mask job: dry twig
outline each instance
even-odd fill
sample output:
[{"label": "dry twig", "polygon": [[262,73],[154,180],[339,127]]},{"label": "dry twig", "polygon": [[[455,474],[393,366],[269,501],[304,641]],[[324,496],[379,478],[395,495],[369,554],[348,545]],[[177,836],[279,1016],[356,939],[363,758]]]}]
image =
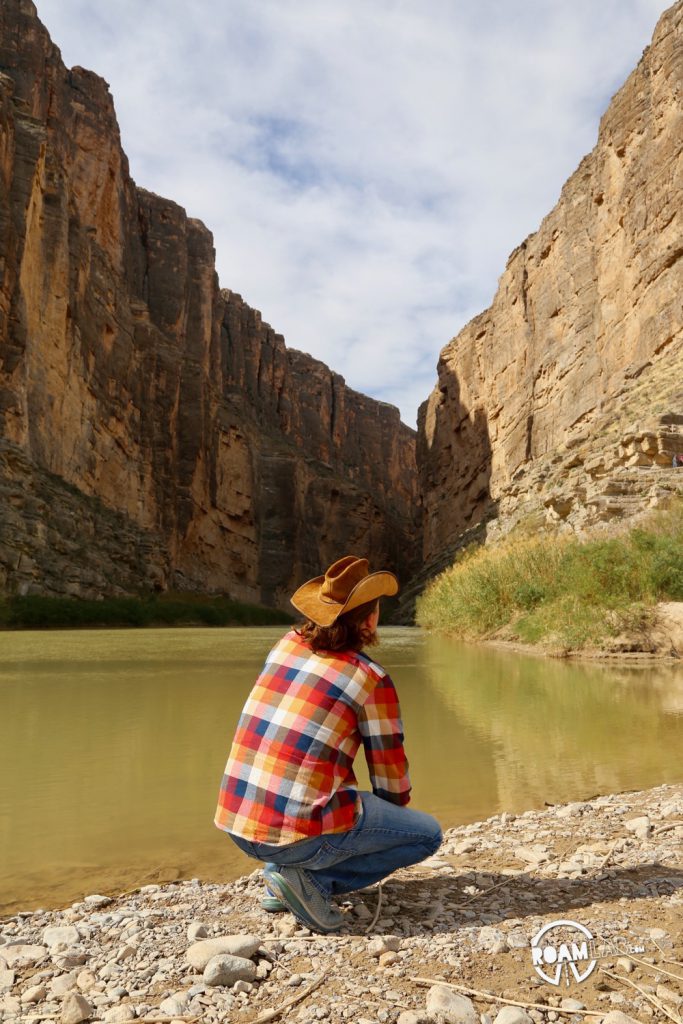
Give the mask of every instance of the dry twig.
[{"label": "dry twig", "polygon": [[[564,861],[569,851],[570,846],[573,844],[573,840],[571,840],[565,844],[563,850],[559,853],[552,853],[547,859],[547,860],[536,865],[539,869],[541,867],[545,868],[551,865],[556,861],[557,863],[558,876],[559,872],[560,864]],[[533,867],[533,864],[528,867]]]},{"label": "dry twig", "polygon": [[265,955],[266,959],[290,976],[297,972],[292,972],[279,958],[265,949],[261,949],[259,954]]},{"label": "dry twig", "polygon": [[482,890],[463,902],[454,904],[454,909],[459,909],[478,899],[503,886],[508,884],[516,878],[516,875],[511,875],[487,889]]},{"label": "dry twig", "polygon": [[267,936],[262,939],[262,943],[271,942],[289,943],[292,942],[302,942],[322,940],[336,940],[341,943],[347,942],[360,936],[351,934],[327,933],[329,934],[317,933],[316,934],[306,935],[281,936],[279,935]]},{"label": "dry twig", "polygon": [[594,870],[595,874],[598,874],[603,871],[606,865],[610,859],[620,841],[621,841],[623,837],[617,837],[600,863]]},{"label": "dry twig", "polygon": [[140,1024],[170,1024],[170,1022],[184,1022],[184,1024],[191,1024],[201,1019],[199,1015],[189,1016],[175,1016],[147,1017],[140,1018]]},{"label": "dry twig", "polygon": [[618,975],[604,968],[600,968],[600,972],[613,979],[627,984],[636,990],[653,1005],[668,1017],[676,1024],[683,1024],[683,1020],[679,1015],[671,1013],[661,1001],[654,996],[647,992],[641,987],[624,976]]},{"label": "dry twig", "polygon": [[678,827],[683,827],[683,821],[676,821],[667,823],[659,827],[653,831],[652,835],[658,835],[664,832],[674,829]]},{"label": "dry twig", "polygon": [[658,943],[656,939],[652,939],[652,941],[663,956],[663,962],[679,967],[683,967],[683,963],[678,961],[667,958],[667,951]]},{"label": "dry twig", "polygon": [[322,973],[316,980],[278,1007],[264,1011],[255,1019],[254,1024],[266,1024],[279,1016],[285,1011],[305,998],[321,985],[327,973]]},{"label": "dry twig", "polygon": [[[627,953],[628,958],[656,973],[664,974],[679,981],[683,981],[683,976],[672,973],[657,964],[651,964],[644,960],[630,953]],[[667,959],[666,963],[672,963],[678,966],[683,966],[674,961],[668,961]]]},{"label": "dry twig", "polygon": [[[520,1007],[527,1009],[532,1008],[547,1012],[551,1009],[558,1013],[565,1013],[569,1015],[576,1014],[576,1010],[567,1010],[557,1007],[544,1004],[516,1001],[454,983],[419,977],[415,977],[410,980],[422,985],[443,985],[457,990],[473,997]],[[584,1009],[579,1012],[584,1015],[605,1017],[605,1010],[597,1011]]]}]

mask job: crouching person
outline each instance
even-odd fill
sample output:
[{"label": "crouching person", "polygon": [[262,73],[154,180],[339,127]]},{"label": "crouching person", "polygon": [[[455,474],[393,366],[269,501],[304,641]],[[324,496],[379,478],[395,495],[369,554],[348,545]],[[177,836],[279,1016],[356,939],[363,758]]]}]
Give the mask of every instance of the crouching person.
[{"label": "crouching person", "polygon": [[[306,620],[302,626],[291,630],[273,647],[242,711],[221,785],[215,821],[246,854],[265,862],[264,877],[268,892],[261,905],[270,910],[289,909],[301,924],[318,933],[338,931],[345,919],[331,898],[376,883],[397,869],[423,860],[437,850],[443,837],[438,822],[430,815],[407,808],[410,786],[397,693],[388,674],[361,649],[376,642],[380,598],[398,593],[398,581],[390,571],[369,572],[367,560],[347,555],[298,589],[291,600]],[[374,792],[359,792],[352,764],[362,741]]]}]

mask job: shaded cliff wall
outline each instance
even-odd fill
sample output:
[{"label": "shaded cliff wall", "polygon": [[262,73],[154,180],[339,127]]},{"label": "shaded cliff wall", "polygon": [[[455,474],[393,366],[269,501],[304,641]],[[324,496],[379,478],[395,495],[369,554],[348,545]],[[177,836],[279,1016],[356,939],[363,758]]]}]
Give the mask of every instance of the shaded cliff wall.
[{"label": "shaded cliff wall", "polygon": [[[425,513],[424,558],[436,565],[450,555],[474,524],[497,515],[500,529],[513,520],[519,507],[543,507],[544,492],[559,483],[567,467],[580,467],[578,486],[585,482],[584,463],[605,444],[608,458],[620,448],[620,409],[630,402],[630,414],[647,419],[660,383],[680,382],[681,329],[683,322],[683,232],[681,223],[683,186],[683,3],[677,3],[660,18],[650,47],[602,118],[597,144],[566,183],[556,207],[510,257],[491,307],[473,320],[440,353],[437,386],[420,410],[418,453]],[[591,522],[591,515],[582,517],[575,508],[577,522]],[[683,393],[668,396],[675,408]],[[665,407],[654,410],[666,417]]]},{"label": "shaded cliff wall", "polygon": [[[93,594],[148,586],[230,591],[236,597],[282,603],[297,584],[341,552],[354,550],[409,576],[419,558],[414,432],[401,423],[397,409],[356,394],[322,363],[292,350],[240,297],[218,287],[211,233],[175,203],[137,188],[130,177],[108,86],[96,75],[80,68],[67,70],[29,0],[5,0],[0,7],[0,438],[0,584],[9,590]],[[70,521],[76,544],[79,520],[90,523],[87,558],[58,548]],[[117,532],[139,561],[116,558]]]}]

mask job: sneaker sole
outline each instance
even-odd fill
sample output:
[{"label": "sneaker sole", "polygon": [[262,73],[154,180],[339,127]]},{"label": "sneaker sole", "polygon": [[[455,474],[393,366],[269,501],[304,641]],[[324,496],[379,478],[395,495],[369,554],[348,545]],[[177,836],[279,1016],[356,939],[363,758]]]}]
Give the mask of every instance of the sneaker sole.
[{"label": "sneaker sole", "polygon": [[288,909],[285,903],[276,896],[267,896],[262,899],[260,904],[262,909],[270,913],[274,913],[286,911]]},{"label": "sneaker sole", "polygon": [[[266,893],[260,902],[261,908],[269,913],[276,913],[288,911],[287,905],[271,892],[266,885]],[[271,861],[264,864],[264,877],[266,871],[273,871],[277,872],[277,865]]]},{"label": "sneaker sole", "polygon": [[299,922],[311,930],[325,934],[336,931],[338,927],[330,927],[321,923],[311,914],[295,892],[278,872],[265,871],[264,875],[271,890],[275,892],[280,899]]}]

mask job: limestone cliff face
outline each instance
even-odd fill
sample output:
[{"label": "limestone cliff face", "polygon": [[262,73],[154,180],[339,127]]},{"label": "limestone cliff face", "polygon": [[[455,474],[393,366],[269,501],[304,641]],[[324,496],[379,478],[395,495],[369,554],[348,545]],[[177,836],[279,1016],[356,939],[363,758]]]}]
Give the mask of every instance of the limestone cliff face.
[{"label": "limestone cliff face", "polygon": [[611,497],[625,487],[629,493],[657,498],[672,448],[683,445],[674,434],[659,447],[661,470],[652,479],[638,470],[654,463],[640,447],[642,467],[628,446],[646,427],[650,437],[669,424],[666,413],[682,411],[681,336],[683,321],[683,3],[678,2],[661,17],[651,45],[602,118],[597,144],[565,185],[555,208],[510,257],[491,307],[468,324],[440,353],[437,385],[420,412],[418,459],[425,510],[425,556],[435,564],[449,555],[480,520],[498,516],[497,529],[506,530],[523,515],[539,509],[547,518],[580,528],[608,515]]},{"label": "limestone cliff face", "polygon": [[[344,550],[368,555],[407,577],[419,558],[414,434],[400,422],[398,410],[353,392],[323,364],[291,349],[239,296],[218,287],[211,232],[174,203],[138,188],[130,177],[107,84],[81,67],[67,70],[29,0],[5,0],[0,7],[0,437],[0,582],[9,590],[94,594],[150,586],[230,591],[235,597],[282,603],[297,584]],[[88,523],[88,571],[73,552],[55,552],[54,542],[74,517]],[[112,531],[125,539],[124,548],[137,556],[116,558]],[[25,514],[32,493],[34,514]]]}]

